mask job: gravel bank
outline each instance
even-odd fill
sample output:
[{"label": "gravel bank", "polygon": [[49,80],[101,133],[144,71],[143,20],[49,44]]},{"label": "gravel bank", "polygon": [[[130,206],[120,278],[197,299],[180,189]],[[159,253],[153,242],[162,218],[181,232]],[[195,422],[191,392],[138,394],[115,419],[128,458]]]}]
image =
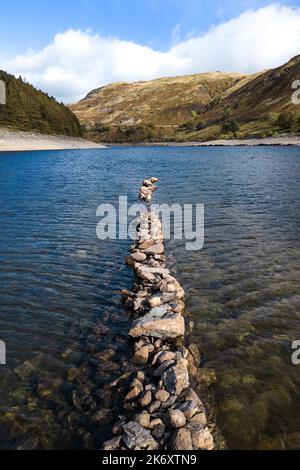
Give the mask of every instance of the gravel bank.
[{"label": "gravel bank", "polygon": [[31,132],[18,132],[0,128],[0,152],[15,151],[53,150],[72,149],[105,148],[105,145],[97,144],[81,138],[74,138],[66,136],[60,136],[44,135]]}]

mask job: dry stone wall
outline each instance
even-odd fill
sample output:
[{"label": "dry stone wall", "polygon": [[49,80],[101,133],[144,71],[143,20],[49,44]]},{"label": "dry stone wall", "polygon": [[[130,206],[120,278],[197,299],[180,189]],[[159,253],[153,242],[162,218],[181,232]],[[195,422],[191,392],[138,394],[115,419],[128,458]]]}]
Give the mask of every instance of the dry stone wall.
[{"label": "dry stone wall", "polygon": [[136,278],[136,283],[132,292],[123,291],[124,300],[132,313],[133,319],[129,334],[134,340],[134,352],[132,368],[113,384],[117,393],[122,394],[125,416],[120,418],[113,428],[114,438],[104,444],[103,450],[212,450],[214,446],[213,438],[207,424],[206,411],[200,398],[191,386],[188,367],[199,367],[200,355],[195,345],[189,348],[184,347],[185,323],[184,317],[185,307],[185,293],[181,285],[168,269],[165,253],[163,230],[160,220],[151,210],[150,204],[158,182],[157,177],[144,181],[140,191],[140,199],[148,204],[148,210],[140,216],[137,225],[137,237],[126,263],[134,268]]}]

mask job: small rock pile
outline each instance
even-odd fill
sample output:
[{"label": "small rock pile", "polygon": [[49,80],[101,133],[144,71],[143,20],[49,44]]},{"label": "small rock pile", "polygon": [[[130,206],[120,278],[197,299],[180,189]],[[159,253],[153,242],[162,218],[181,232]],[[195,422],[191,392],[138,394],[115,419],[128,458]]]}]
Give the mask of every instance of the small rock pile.
[{"label": "small rock pile", "polygon": [[[214,446],[213,438],[207,426],[207,418],[203,403],[190,385],[189,369],[198,367],[200,362],[200,352],[194,344],[189,349],[184,346],[185,323],[183,315],[185,310],[185,292],[177,280],[171,275],[166,263],[162,225],[158,217],[149,209],[139,217],[137,228],[137,239],[126,262],[135,269],[136,283],[133,292],[124,291],[123,296],[133,315],[133,322],[129,335],[135,339],[133,363],[132,369],[126,373],[112,385],[118,388],[118,393],[124,396],[124,408],[128,416],[120,417],[120,421],[116,423],[113,429],[114,438],[104,443],[103,450],[212,450]],[[158,181],[157,177],[144,181],[140,194],[140,200],[150,203]]]}]

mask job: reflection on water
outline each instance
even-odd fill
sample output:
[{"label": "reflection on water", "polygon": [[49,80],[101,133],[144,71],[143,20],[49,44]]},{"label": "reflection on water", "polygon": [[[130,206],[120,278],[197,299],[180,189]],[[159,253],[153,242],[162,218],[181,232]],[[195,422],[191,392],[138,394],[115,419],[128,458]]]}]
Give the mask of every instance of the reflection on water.
[{"label": "reflection on water", "polygon": [[299,368],[291,364],[291,343],[300,337],[299,240],[299,151],[295,148],[146,148],[4,154],[0,155],[0,233],[0,339],[6,341],[8,365],[0,369],[0,440],[2,448],[92,448],[104,439],[114,417],[111,410],[117,408],[117,399],[111,395],[110,384],[130,359],[130,344],[127,338],[128,318],[122,306],[119,291],[132,285],[132,274],[123,261],[131,241],[100,242],[96,237],[96,207],[103,202],[117,203],[119,195],[128,195],[130,202],[135,202],[140,181],[149,174],[161,177],[160,190],[156,195],[156,202],[205,203],[205,249],[200,252],[186,252],[184,242],[169,242],[167,247],[172,266],[186,289],[189,308],[194,323],[193,340],[202,346],[204,363],[213,380],[210,388],[216,408],[218,423],[230,448],[300,448]]}]

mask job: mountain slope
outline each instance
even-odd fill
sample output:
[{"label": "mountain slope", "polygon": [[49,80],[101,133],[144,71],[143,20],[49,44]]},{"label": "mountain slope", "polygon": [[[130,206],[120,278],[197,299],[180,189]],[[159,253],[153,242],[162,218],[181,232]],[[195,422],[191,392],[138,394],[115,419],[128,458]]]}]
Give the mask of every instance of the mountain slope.
[{"label": "mountain slope", "polygon": [[52,97],[36,89],[31,85],[24,82],[21,78],[17,79],[12,75],[10,75],[3,71],[0,71],[0,80],[4,81],[6,85],[6,105],[0,105],[0,126],[16,130],[27,131],[31,130],[46,134],[58,134],[72,136],[76,137],[81,136],[82,132],[80,124],[76,116],[64,105],[58,102]]},{"label": "mountain slope", "polygon": [[155,125],[169,125],[178,124],[189,117],[192,111],[203,112],[214,97],[240,81],[245,75],[237,74],[210,73],[172,78],[163,78],[147,82],[125,83],[116,83],[93,91],[83,100],[71,107],[83,123],[98,122],[105,124],[131,125],[155,121]]},{"label": "mountain slope", "polygon": [[[300,55],[283,66],[251,75],[222,73],[218,72],[171,78],[164,78],[147,82],[127,83],[117,83],[94,90],[78,103],[70,107],[78,117],[89,138],[99,141],[116,142],[169,141],[201,141],[221,138],[258,136],[262,137],[288,131],[300,131],[300,107],[292,103],[292,82],[300,78]],[[283,119],[279,116],[289,114]]]},{"label": "mountain slope", "polygon": [[229,106],[232,110],[232,116],[237,119],[244,120],[252,120],[261,119],[265,114],[273,112],[281,113],[282,112],[292,112],[298,109],[292,102],[292,84],[294,80],[300,79],[300,55],[290,60],[287,64],[274,69],[268,70],[253,76],[244,83],[241,82],[239,87],[229,89],[222,97],[219,103],[211,108],[205,115],[206,118],[210,117],[212,118],[221,114],[222,108]]}]

